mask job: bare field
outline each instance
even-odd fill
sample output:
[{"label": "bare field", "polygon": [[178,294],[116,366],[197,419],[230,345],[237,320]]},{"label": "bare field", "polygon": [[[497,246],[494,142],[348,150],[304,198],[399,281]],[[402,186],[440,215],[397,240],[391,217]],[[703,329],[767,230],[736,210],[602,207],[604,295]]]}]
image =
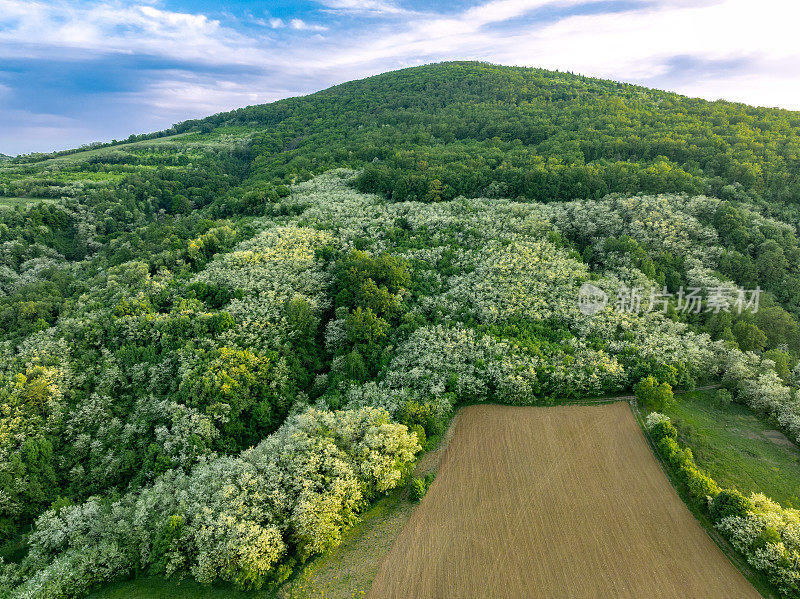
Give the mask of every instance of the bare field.
[{"label": "bare field", "polygon": [[675,492],[649,448],[627,404],[619,403],[597,406],[526,407],[472,406],[463,409],[433,485],[404,527],[380,567],[367,597],[376,599],[585,598],[760,598],[759,594],[711,540]]}]

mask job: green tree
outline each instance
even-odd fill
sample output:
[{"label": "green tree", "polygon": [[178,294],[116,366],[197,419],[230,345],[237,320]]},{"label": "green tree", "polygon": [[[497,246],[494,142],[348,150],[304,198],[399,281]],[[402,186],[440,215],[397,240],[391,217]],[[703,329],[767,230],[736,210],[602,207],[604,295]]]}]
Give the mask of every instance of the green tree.
[{"label": "green tree", "polygon": [[711,504],[709,510],[712,521],[716,523],[727,517],[745,517],[754,510],[754,506],[752,502],[738,491],[731,489],[724,489],[714,499]]},{"label": "green tree", "polygon": [[739,347],[744,351],[759,351],[763,350],[767,342],[767,338],[764,332],[760,330],[757,326],[744,320],[740,320],[733,325],[732,329],[732,333]]},{"label": "green tree", "polygon": [[352,343],[357,344],[362,344],[370,346],[375,344],[386,335],[389,325],[384,319],[378,316],[369,308],[364,309],[358,307],[346,317],[345,326],[348,340]]},{"label": "green tree", "polygon": [[648,376],[635,385],[634,389],[637,399],[640,401],[651,411],[661,412],[672,403],[674,398],[672,388],[668,383],[659,383],[655,377]]},{"label": "green tree", "polygon": [[790,380],[790,374],[789,363],[790,357],[787,352],[777,349],[772,349],[764,352],[764,357],[771,360],[775,363],[775,371],[785,384],[789,384]]},{"label": "green tree", "polygon": [[781,285],[789,265],[782,249],[774,240],[768,240],[762,244],[755,262],[755,266],[758,273],[759,280],[764,287],[768,289],[778,289]]}]

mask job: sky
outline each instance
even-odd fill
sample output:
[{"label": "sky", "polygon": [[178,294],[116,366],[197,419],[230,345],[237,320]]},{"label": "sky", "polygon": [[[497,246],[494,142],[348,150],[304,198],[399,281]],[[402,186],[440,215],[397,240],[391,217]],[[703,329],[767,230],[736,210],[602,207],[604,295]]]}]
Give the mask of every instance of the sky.
[{"label": "sky", "polygon": [[710,99],[721,99],[800,110],[800,2],[793,0],[461,0],[428,3],[420,0],[286,0],[214,2],[210,0],[0,0],[0,153],[14,154],[57,150],[164,129],[179,121],[316,91],[338,83],[404,67],[448,60],[479,60],[508,65],[533,66],[631,82]]}]

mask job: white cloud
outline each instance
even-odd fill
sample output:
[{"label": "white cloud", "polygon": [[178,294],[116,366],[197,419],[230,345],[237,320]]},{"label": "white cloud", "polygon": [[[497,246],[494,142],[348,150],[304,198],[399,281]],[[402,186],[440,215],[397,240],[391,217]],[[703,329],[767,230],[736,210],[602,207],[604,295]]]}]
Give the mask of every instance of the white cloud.
[{"label": "white cloud", "polygon": [[217,112],[220,106],[244,106],[267,102],[278,98],[270,98],[241,82],[226,80],[216,80],[212,83],[199,79],[177,77],[173,79],[166,79],[154,82],[144,90],[135,94],[128,94],[127,99],[145,100],[155,111],[166,111],[172,114],[179,114],[191,106],[194,117],[200,117]]},{"label": "white cloud", "polygon": [[8,56],[38,52],[44,58],[55,48],[65,48],[91,52],[139,53],[201,61],[214,64],[229,63],[251,63],[256,42],[230,28],[223,27],[219,21],[200,15],[167,11],[144,5],[140,6],[118,4],[80,4],[33,2],[18,0],[0,0],[0,24],[0,52]]},{"label": "white cloud", "polygon": [[[761,0],[756,8],[750,0],[727,0],[703,6],[681,3],[660,8],[612,14],[570,17],[533,32],[520,32],[493,45],[493,53],[499,61],[541,66],[624,80],[650,81],[655,85],[662,81],[683,92],[716,99],[724,96],[730,99],[800,107],[800,98],[795,91],[800,77],[800,46],[796,43],[795,26],[800,16],[800,5],[779,0]],[[672,71],[673,60],[677,57],[687,57],[701,66],[700,70]],[[740,74],[727,70],[719,72],[713,66],[718,63],[734,63],[738,61]],[[776,79],[783,79],[786,84],[775,86]],[[743,87],[745,80],[756,88]],[[704,72],[703,65],[710,67]]]},{"label": "white cloud", "polygon": [[285,27],[285,23],[282,19],[278,18],[271,18],[269,21],[269,26],[273,28],[273,29],[277,29]]},{"label": "white cloud", "polygon": [[398,14],[408,12],[393,2],[386,2],[379,0],[318,0],[319,3],[332,11],[346,13],[361,13],[384,14]]},{"label": "white cloud", "polygon": [[326,31],[328,28],[324,26],[312,24],[307,23],[301,19],[295,18],[290,21],[290,27],[295,30],[306,31]]},{"label": "white cloud", "polygon": [[483,4],[472,7],[459,16],[458,21],[466,23],[473,28],[478,28],[487,24],[502,22],[523,16],[535,10],[547,7],[562,7],[578,5],[588,5],[602,0],[492,0]]}]

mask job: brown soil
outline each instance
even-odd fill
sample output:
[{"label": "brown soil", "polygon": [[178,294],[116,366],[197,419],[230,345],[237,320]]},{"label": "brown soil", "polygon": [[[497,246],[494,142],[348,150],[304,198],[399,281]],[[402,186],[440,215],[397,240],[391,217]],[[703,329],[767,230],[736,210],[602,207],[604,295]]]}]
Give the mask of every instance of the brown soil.
[{"label": "brown soil", "polygon": [[761,597],[708,536],[677,495],[650,450],[630,410],[625,402],[607,405],[528,408],[493,406],[471,406],[463,409],[433,485],[402,530],[379,569],[368,596],[374,599],[586,598],[756,598]]}]

